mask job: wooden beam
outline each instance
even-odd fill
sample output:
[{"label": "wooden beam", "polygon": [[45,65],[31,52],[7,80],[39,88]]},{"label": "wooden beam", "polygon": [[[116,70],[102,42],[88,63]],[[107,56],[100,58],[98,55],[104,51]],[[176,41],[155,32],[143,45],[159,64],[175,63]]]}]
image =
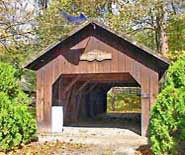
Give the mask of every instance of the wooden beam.
[{"label": "wooden beam", "polygon": [[76,95],[78,94],[89,84],[90,80],[87,80],[87,81],[83,83],[79,89],[77,90]]},{"label": "wooden beam", "polygon": [[[81,78],[80,77],[79,81],[83,82],[87,81],[87,79],[92,81],[93,82],[105,83],[108,82],[116,82],[116,81],[118,82],[129,83],[127,82],[137,84],[137,81],[128,73],[114,73],[112,74],[108,73],[102,74],[98,73],[96,74],[80,74]],[[77,74],[75,75],[68,74],[70,75],[63,75],[67,78],[74,78],[76,75],[77,77]]]},{"label": "wooden beam", "polygon": [[97,83],[96,83],[90,87],[85,93],[86,94],[92,91],[97,85]]},{"label": "wooden beam", "polygon": [[64,117],[65,117],[69,103],[71,95],[72,92],[70,90],[70,93],[69,91],[65,97],[66,97],[66,102],[64,106]]},{"label": "wooden beam", "polygon": [[69,83],[70,84],[66,86],[62,92],[63,95],[66,96],[66,94],[72,87],[80,78],[79,74],[78,76],[77,76]]},{"label": "wooden beam", "polygon": [[76,115],[75,113],[76,118],[76,122],[78,120],[79,116],[79,110],[82,103],[81,104],[82,92],[80,92],[79,96],[77,97],[79,97],[77,102],[76,111]]},{"label": "wooden beam", "polygon": [[58,97],[61,102],[62,99],[61,92],[62,88],[62,84],[61,84],[64,79],[62,76],[61,76],[58,82],[58,86],[59,84],[58,89]]}]

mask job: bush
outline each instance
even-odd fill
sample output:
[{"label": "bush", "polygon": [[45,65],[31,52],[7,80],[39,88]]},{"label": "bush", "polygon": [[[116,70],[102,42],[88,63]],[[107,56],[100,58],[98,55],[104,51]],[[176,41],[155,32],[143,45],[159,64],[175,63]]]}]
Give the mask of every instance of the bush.
[{"label": "bush", "polygon": [[172,86],[176,88],[181,88],[183,87],[184,89],[185,85],[185,55],[184,53],[183,57],[182,57],[177,61],[172,64],[169,69],[167,73],[166,81],[165,86]]},{"label": "bush", "polygon": [[1,63],[0,64],[0,150],[6,151],[9,150],[14,149],[15,147],[19,147],[22,144],[28,143],[33,138],[36,131],[36,123],[31,114],[28,108],[28,104],[29,104],[31,100],[24,93],[20,88],[18,84],[18,80],[16,77],[16,70],[11,66],[7,64]]},{"label": "bush", "polygon": [[184,153],[185,147],[185,92],[185,57],[183,57],[177,61],[173,64],[170,67],[167,74],[166,81],[164,88],[158,97],[156,103],[152,109],[150,125],[149,132],[149,139],[151,143],[154,155],[180,155]]},{"label": "bush", "polygon": [[16,70],[11,66],[5,63],[0,63],[0,92],[5,92],[8,96],[13,98],[14,97],[16,96],[19,90],[19,87],[16,76]]}]

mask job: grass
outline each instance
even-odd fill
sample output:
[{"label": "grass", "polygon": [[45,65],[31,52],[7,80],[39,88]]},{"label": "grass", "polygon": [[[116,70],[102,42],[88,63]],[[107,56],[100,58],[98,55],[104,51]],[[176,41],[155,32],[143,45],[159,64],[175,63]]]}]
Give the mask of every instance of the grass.
[{"label": "grass", "polygon": [[108,92],[107,99],[107,111],[108,113],[117,112],[141,112],[141,105],[140,96],[134,95],[136,94],[126,94],[120,93],[115,95],[114,110],[112,109],[112,105],[111,105],[113,94],[109,93]]}]

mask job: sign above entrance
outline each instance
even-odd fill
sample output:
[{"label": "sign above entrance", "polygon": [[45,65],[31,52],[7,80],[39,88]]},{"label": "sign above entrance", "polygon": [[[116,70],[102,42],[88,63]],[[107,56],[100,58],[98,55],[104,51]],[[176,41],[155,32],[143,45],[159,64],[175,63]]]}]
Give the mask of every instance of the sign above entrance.
[{"label": "sign above entrance", "polygon": [[83,61],[91,61],[89,62],[94,61],[96,60],[96,61],[111,60],[112,58],[112,54],[111,53],[107,53],[107,52],[96,49],[93,50],[88,52],[81,55],[80,60]]}]

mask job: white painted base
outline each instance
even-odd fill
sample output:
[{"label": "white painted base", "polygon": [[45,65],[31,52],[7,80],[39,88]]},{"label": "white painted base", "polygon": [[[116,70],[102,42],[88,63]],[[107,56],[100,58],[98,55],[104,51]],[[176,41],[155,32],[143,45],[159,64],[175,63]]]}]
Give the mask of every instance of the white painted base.
[{"label": "white painted base", "polygon": [[52,106],[52,132],[62,132],[63,130],[63,106]]}]

